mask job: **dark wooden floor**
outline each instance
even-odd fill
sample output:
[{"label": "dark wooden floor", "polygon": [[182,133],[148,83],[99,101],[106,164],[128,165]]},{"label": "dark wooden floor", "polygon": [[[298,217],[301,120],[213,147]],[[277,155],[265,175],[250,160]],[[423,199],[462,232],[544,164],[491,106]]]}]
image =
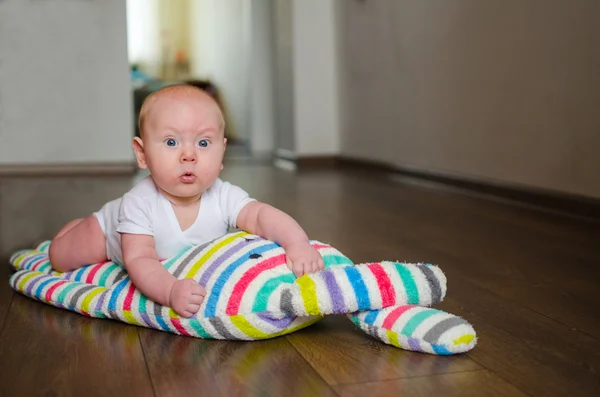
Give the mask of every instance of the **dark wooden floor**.
[{"label": "dark wooden floor", "polygon": [[375,341],[353,327],[344,317],[331,317],[310,328],[285,337],[261,342],[203,341],[103,320],[93,320],[45,305],[13,293],[7,282],[10,271],[6,257],[15,249],[27,247],[52,236],[64,222],[73,217],[86,215],[104,202],[128,190],[130,178],[105,177],[0,179],[0,278],[0,379],[0,396],[110,395],[117,396],[247,396],[354,396],[429,395],[462,396],[600,396],[600,224],[565,217],[417,185],[394,182],[382,175],[351,171],[331,171],[294,174],[259,165],[233,164],[226,167],[223,177],[246,188],[253,196],[287,211],[301,222],[312,238],[331,243],[356,262],[381,260],[424,261],[439,264],[448,276],[448,298],[438,307],[467,318],[477,329],[480,343],[473,351],[463,356],[439,357],[402,351]]}]

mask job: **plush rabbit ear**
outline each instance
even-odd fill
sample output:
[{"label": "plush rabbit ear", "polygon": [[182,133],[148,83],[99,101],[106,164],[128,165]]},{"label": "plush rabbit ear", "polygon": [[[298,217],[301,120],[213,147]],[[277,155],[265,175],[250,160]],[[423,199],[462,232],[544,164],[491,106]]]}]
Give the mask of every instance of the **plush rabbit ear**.
[{"label": "plush rabbit ear", "polygon": [[414,305],[404,305],[377,310],[363,311],[347,315],[357,326],[370,335],[384,342],[406,350],[422,352],[438,355],[449,355],[467,352],[475,347],[477,339],[475,330],[467,321],[457,316],[441,311]]},{"label": "plush rabbit ear", "polygon": [[292,284],[283,285],[278,294],[270,299],[267,309],[271,314],[279,312],[284,316],[295,315],[299,316],[353,313],[357,311],[380,309],[395,306],[411,304],[422,306],[428,306],[442,302],[446,292],[446,279],[442,271],[436,266],[420,264],[410,264],[394,262],[380,262],[346,266],[335,266],[314,274],[306,274],[299,278]]}]

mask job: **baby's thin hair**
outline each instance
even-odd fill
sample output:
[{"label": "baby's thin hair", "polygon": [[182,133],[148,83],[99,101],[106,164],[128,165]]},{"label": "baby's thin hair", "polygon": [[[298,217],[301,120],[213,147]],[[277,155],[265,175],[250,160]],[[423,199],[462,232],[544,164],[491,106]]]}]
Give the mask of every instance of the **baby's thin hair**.
[{"label": "baby's thin hair", "polygon": [[141,106],[138,121],[138,127],[140,135],[143,139],[144,123],[146,115],[152,104],[158,100],[161,96],[173,93],[181,94],[186,97],[191,97],[195,95],[201,94],[211,99],[217,107],[219,109],[221,121],[221,127],[224,132],[225,127],[225,123],[221,107],[214,97],[204,90],[195,86],[187,84],[176,84],[163,87],[153,92],[146,97]]}]

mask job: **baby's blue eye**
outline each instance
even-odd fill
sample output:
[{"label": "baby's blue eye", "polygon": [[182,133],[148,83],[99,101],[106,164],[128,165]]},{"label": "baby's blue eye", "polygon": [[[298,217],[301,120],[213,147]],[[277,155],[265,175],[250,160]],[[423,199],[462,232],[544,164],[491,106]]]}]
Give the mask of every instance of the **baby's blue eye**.
[{"label": "baby's blue eye", "polygon": [[203,139],[199,141],[198,144],[201,147],[207,147],[209,145],[209,141],[205,139]]},{"label": "baby's blue eye", "polygon": [[165,141],[166,145],[172,147],[176,146],[177,142],[175,139],[170,138]]}]

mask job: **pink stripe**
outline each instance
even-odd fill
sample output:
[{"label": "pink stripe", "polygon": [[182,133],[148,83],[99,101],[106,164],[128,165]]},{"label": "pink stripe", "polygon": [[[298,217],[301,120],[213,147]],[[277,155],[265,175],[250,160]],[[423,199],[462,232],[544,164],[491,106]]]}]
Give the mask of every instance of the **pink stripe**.
[{"label": "pink stripe", "polygon": [[386,329],[390,330],[398,318],[404,313],[410,309],[416,307],[416,305],[404,305],[396,308],[390,312],[383,322],[382,327]]},{"label": "pink stripe", "polygon": [[135,287],[132,282],[129,288],[128,292],[124,300],[124,310],[129,311],[131,311],[132,303],[135,290]]},{"label": "pink stripe", "polygon": [[88,284],[92,284],[95,276],[99,269],[108,262],[104,262],[98,264],[91,270],[86,279],[86,283]]},{"label": "pink stripe", "polygon": [[234,288],[227,306],[226,314],[231,315],[237,315],[245,290],[249,287],[250,283],[264,271],[280,265],[286,261],[285,254],[283,254],[268,259],[268,260],[261,262],[260,265],[253,267],[246,272],[237,283]]},{"label": "pink stripe", "polygon": [[171,322],[180,333],[186,336],[191,336],[185,329],[181,324],[179,319],[175,318],[171,318]]},{"label": "pink stripe", "polygon": [[47,292],[45,296],[46,301],[50,302],[52,297],[53,292],[59,287],[68,282],[63,280],[64,281],[60,281],[53,285]]},{"label": "pink stripe", "polygon": [[395,291],[393,286],[388,276],[382,266],[378,263],[374,263],[367,266],[371,272],[372,272],[376,279],[381,296],[382,300],[382,308],[393,306],[395,303]]},{"label": "pink stripe", "polygon": [[29,269],[33,271],[35,270],[42,264],[47,260],[47,258],[44,258],[37,260],[34,265]]}]

